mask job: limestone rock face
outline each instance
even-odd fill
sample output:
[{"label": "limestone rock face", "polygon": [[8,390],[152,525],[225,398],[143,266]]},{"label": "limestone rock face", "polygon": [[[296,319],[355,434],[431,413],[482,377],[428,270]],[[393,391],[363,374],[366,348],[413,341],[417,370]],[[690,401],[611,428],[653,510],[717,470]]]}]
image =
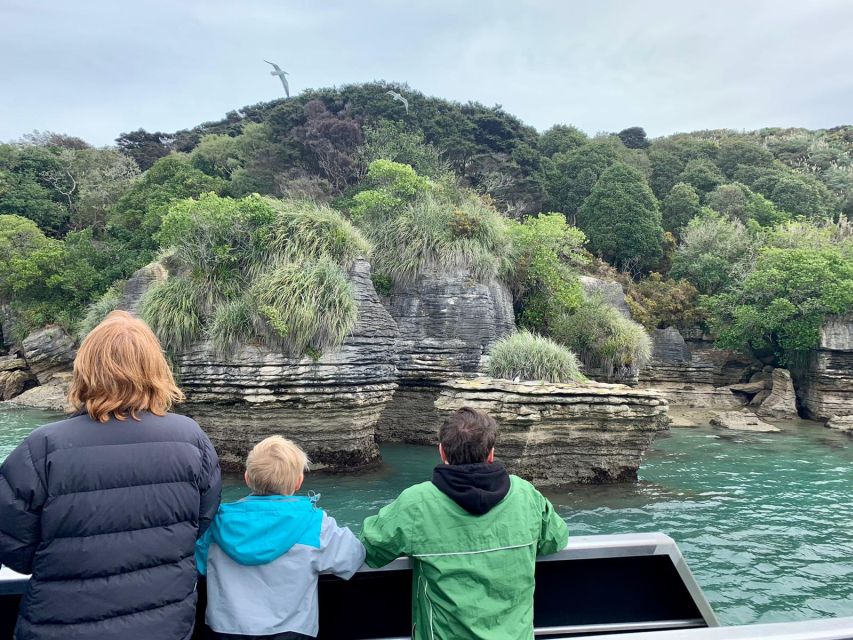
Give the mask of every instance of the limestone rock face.
[{"label": "limestone rock face", "polygon": [[745,405],[749,400],[748,396],[733,393],[727,386],[747,381],[753,372],[761,370],[761,364],[735,351],[717,349],[701,335],[690,335],[686,338],[674,327],[651,331],[653,346],[652,359],[649,365],[639,373],[640,387],[657,389],[663,392],[672,405],[694,408],[710,408],[733,409]]},{"label": "limestone rock face", "polygon": [[796,395],[790,372],[781,368],[773,369],[770,392],[757,408],[756,413],[760,416],[787,419],[796,419],[798,416],[796,402]]},{"label": "limestone rock face", "polygon": [[[447,381],[434,405],[442,418],[463,406],[470,406],[488,412],[499,424],[497,455],[511,471],[542,487],[579,483],[606,483],[635,481],[642,457],[658,432],[668,428],[668,403],[662,395],[654,391],[602,383],[558,384],[535,382],[517,382],[482,377]],[[435,443],[439,423],[431,425]]]},{"label": "limestone rock face", "polygon": [[803,407],[808,417],[813,419],[826,420],[833,416],[853,415],[853,315],[831,318],[822,329],[819,345],[810,355],[809,362],[805,368],[796,372],[798,390]]},{"label": "limestone rock face", "polygon": [[279,433],[302,445],[317,468],[344,469],[372,463],[379,459],[375,441],[375,424],[396,388],[396,324],[379,301],[370,278],[370,265],[364,261],[357,261],[350,272],[359,305],[359,317],[357,325],[340,348],[323,354],[318,360],[291,358],[262,346],[245,345],[234,355],[220,357],[207,342],[199,343],[178,358],[177,364],[180,383],[188,397],[182,410],[196,419],[213,441],[225,469],[240,470],[250,448],[264,437]]},{"label": "limestone rock face", "polygon": [[22,345],[24,358],[31,371],[42,385],[50,381],[56,374],[71,371],[73,362],[76,352],[74,340],[59,326],[49,326],[32,333],[24,339]]},{"label": "limestone rock face", "polygon": [[583,275],[578,278],[587,295],[597,294],[602,296],[606,302],[617,309],[627,318],[631,318],[630,311],[627,304],[624,291],[620,283],[614,281],[604,280],[590,276]]},{"label": "limestone rock face", "polygon": [[27,368],[26,361],[15,356],[2,356],[0,359],[0,400],[4,401],[9,400],[19,395],[27,389],[37,384],[36,378],[31,374]]},{"label": "limestone rock face", "polygon": [[853,434],[853,415],[848,415],[846,416],[834,416],[829,420],[827,422],[825,426],[829,428],[848,433]]},{"label": "limestone rock face", "polygon": [[11,400],[16,405],[43,409],[62,413],[68,408],[67,396],[72,374],[68,372],[61,372],[55,374],[47,384],[34,387],[27,390]]},{"label": "limestone rock face", "polygon": [[421,275],[413,283],[396,285],[391,295],[390,312],[399,327],[398,351],[399,355],[398,369],[402,380],[425,381],[444,381],[464,372],[476,372],[483,356],[492,344],[515,330],[511,292],[499,281],[479,282],[466,270],[434,268]]},{"label": "limestone rock face", "polygon": [[128,280],[125,284],[122,294],[121,300],[117,308],[136,315],[138,312],[141,301],[146,292],[153,286],[163,283],[168,277],[168,272],[164,265],[158,262],[154,262],[137,270]]},{"label": "limestone rock face", "polygon": [[744,411],[727,411],[719,413],[710,420],[713,425],[732,430],[760,432],[776,432],[781,431],[779,428],[763,421],[754,414]]},{"label": "limestone rock face", "polygon": [[484,364],[486,351],[499,339],[515,331],[514,316],[511,293],[505,285],[497,281],[479,282],[463,269],[440,270],[436,268],[425,273],[409,285],[395,285],[388,307],[399,328],[400,334],[398,343],[400,386],[384,411],[377,427],[377,435],[382,440],[416,443],[436,444],[434,423],[437,419],[433,405],[443,381],[477,372]]}]

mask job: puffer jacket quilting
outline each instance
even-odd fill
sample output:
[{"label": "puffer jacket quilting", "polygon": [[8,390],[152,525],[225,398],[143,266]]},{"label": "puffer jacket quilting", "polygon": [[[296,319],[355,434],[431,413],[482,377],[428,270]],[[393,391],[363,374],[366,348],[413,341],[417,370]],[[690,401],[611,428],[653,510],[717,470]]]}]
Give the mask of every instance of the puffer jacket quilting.
[{"label": "puffer jacket quilting", "polygon": [[207,528],[218,507],[221,489],[218,458],[208,438],[192,419],[172,413],[162,417],[143,412],[138,420],[95,422],[85,415],[40,427],[24,440],[0,467],[0,563],[17,571],[33,574],[22,602],[15,634],[15,640],[69,640],[102,638],[183,640],[191,635],[195,618],[197,574],[193,557],[196,538]]}]

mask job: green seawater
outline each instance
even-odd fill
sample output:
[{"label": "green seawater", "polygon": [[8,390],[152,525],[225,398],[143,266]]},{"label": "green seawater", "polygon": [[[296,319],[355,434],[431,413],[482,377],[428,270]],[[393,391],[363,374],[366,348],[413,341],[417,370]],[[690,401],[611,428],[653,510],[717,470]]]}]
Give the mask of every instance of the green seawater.
[{"label": "green seawater", "polygon": [[[675,539],[701,586],[724,625],[853,615],[853,438],[833,432],[817,424],[804,422],[785,426],[782,433],[761,434],[725,432],[706,427],[673,429],[671,436],[658,439],[643,464],[638,485],[584,487],[548,494],[575,535],[652,531],[662,531]],[[359,529],[362,521],[411,484],[429,479],[437,457],[434,448],[397,445],[382,446],[383,466],[370,472],[337,475],[309,474],[303,490],[321,494],[320,504],[340,522]],[[0,460],[34,427],[56,417],[37,411],[0,409]],[[239,477],[228,477],[224,494],[226,500],[237,499],[246,493]]]}]

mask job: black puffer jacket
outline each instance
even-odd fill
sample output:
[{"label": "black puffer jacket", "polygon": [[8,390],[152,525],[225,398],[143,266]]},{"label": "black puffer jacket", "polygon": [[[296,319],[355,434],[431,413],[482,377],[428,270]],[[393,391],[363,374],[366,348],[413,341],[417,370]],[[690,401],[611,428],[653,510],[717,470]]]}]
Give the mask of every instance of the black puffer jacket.
[{"label": "black puffer jacket", "polygon": [[191,635],[195,617],[197,575],[193,557],[196,538],[205,530],[219,506],[221,486],[218,458],[209,440],[193,420],[172,413],[162,417],[143,412],[138,420],[95,422],[85,415],[44,426],[31,433],[9,456],[0,469],[0,563],[32,576],[22,603],[15,635],[16,640],[88,640],[92,639],[153,640],[183,640]]}]

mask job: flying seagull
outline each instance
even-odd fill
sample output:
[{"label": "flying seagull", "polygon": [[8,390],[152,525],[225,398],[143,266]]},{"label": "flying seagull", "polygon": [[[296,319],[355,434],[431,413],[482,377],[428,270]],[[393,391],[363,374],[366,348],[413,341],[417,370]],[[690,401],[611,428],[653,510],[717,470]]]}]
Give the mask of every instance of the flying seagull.
[{"label": "flying seagull", "polygon": [[392,95],[393,99],[402,103],[405,107],[406,113],[408,113],[409,108],[409,104],[407,99],[402,96],[401,94],[392,90],[386,91],[386,95]]},{"label": "flying seagull", "polygon": [[288,75],[288,72],[284,71],[276,64],[266,60],[263,61],[273,66],[275,70],[270,72],[270,75],[278,76],[281,81],[285,91],[287,99],[290,97],[289,90],[289,86],[287,80],[285,76]]}]

